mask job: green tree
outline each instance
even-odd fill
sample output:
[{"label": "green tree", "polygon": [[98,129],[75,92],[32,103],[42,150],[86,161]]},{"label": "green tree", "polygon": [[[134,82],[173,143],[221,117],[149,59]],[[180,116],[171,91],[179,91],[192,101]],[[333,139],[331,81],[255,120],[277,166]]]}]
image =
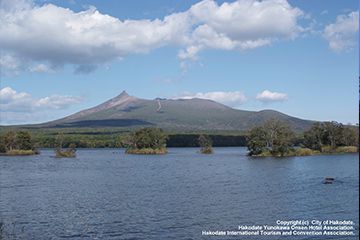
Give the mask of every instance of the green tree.
[{"label": "green tree", "polygon": [[5,139],[3,135],[0,135],[0,153],[5,153],[6,152]]},{"label": "green tree", "polygon": [[160,149],[166,147],[166,144],[167,136],[163,131],[162,129],[158,128],[142,128],[131,133],[128,137],[124,142],[124,143],[128,149],[143,149],[147,148],[156,149]]},{"label": "green tree", "polygon": [[343,136],[343,132],[344,128],[342,124],[334,121],[330,122],[325,122],[323,125],[325,133],[325,137],[332,149],[334,149],[341,144]]},{"label": "green tree", "polygon": [[[330,149],[334,150],[336,148],[340,146],[358,146],[358,138],[359,136],[357,127],[345,127],[343,124],[333,121],[332,122],[314,123],[310,129],[304,133],[304,138],[303,145],[308,148],[320,151],[321,153],[323,150],[323,146],[330,146]],[[329,148],[327,147],[327,152]]]},{"label": "green tree", "polygon": [[6,133],[4,137],[5,147],[7,151],[11,151],[12,150],[17,149],[16,134],[16,132],[11,130],[7,132]]},{"label": "green tree", "polygon": [[34,144],[32,140],[31,134],[27,131],[18,131],[16,134],[16,139],[17,147],[21,150],[33,150],[34,148]]},{"label": "green tree", "polygon": [[323,145],[326,144],[326,132],[323,123],[316,122],[313,125],[308,131],[304,132],[304,138],[303,145],[308,148],[320,151],[321,153],[322,151]]},{"label": "green tree", "polygon": [[342,141],[341,139],[342,145],[347,146],[358,146],[358,139],[359,135],[358,128],[356,127],[344,127],[342,137]]},{"label": "green tree", "polygon": [[211,154],[213,152],[212,145],[212,138],[211,140],[210,136],[201,134],[198,139],[199,146],[201,147],[200,152],[204,154]]},{"label": "green tree", "polygon": [[275,156],[276,155],[280,154],[280,156],[283,156],[289,152],[293,145],[294,134],[291,130],[290,127],[285,124],[281,123],[280,122],[276,132],[276,136],[273,141],[272,152]]},{"label": "green tree", "polygon": [[265,127],[253,127],[249,132],[247,139],[247,147],[249,151],[249,155],[256,155],[260,154],[266,149],[267,145],[267,134],[264,128]]},{"label": "green tree", "polygon": [[267,121],[264,125],[260,127],[256,127],[250,130],[248,137],[248,141],[247,145],[249,150],[249,155],[257,155],[262,153],[265,151],[270,151],[271,154],[276,156],[278,155],[283,156],[287,154],[290,150],[293,144],[294,134],[291,130],[289,126],[284,123],[276,119],[272,119]]}]

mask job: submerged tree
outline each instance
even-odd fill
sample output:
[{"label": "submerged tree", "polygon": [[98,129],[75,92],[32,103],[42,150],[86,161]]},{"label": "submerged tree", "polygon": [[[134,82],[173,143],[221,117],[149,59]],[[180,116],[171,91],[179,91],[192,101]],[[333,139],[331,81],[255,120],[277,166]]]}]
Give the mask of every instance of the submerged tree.
[{"label": "submerged tree", "polygon": [[204,154],[209,154],[213,153],[212,144],[212,138],[211,140],[210,136],[201,134],[198,139],[199,146],[201,147],[200,152]]}]

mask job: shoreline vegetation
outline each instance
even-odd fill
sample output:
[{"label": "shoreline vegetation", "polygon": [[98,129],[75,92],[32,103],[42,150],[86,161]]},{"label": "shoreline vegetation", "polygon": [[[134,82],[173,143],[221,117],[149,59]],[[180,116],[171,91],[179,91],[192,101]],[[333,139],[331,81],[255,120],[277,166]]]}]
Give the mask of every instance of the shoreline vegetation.
[{"label": "shoreline vegetation", "polygon": [[167,153],[166,142],[168,138],[167,134],[165,134],[163,130],[159,128],[143,128],[133,132],[125,138],[124,143],[123,143],[126,147],[125,153],[130,154],[137,154],[156,155],[165,154]]},{"label": "shoreline vegetation", "polygon": [[11,130],[7,132],[2,136],[0,136],[0,156],[25,156],[39,154],[39,152],[35,147],[35,145],[31,135],[28,131],[13,131]]},{"label": "shoreline vegetation", "polygon": [[41,153],[37,150],[21,150],[15,149],[17,150],[11,150],[4,153],[0,153],[0,156],[26,156],[39,154]]},{"label": "shoreline vegetation", "polygon": [[[190,133],[192,134],[164,132],[161,128],[152,127],[142,128],[130,132],[114,133],[115,136],[101,135],[104,139],[117,137],[117,141],[116,145],[100,145],[100,148],[106,147],[117,148],[125,148],[125,154],[159,155],[168,153],[167,147],[200,147],[198,153],[203,154],[213,154],[213,146],[247,146],[249,151],[248,155],[254,157],[282,157],[301,156],[324,155],[350,153],[354,153],[359,152],[358,143],[359,139],[358,126],[348,126],[335,122],[317,122],[307,131],[301,134],[293,132],[285,123],[275,119],[271,119],[260,126],[254,127],[247,132],[240,136],[228,135],[214,135],[206,133]],[[76,157],[76,148],[99,147],[85,144],[74,137],[65,130],[59,133],[53,133],[54,137],[50,145],[44,144],[43,140],[32,136],[40,133],[22,130],[15,131],[11,130],[4,132],[0,132],[0,156],[23,156],[39,154],[38,147],[54,148],[55,157],[60,158],[72,158]],[[172,138],[168,136],[176,136],[176,138]],[[230,138],[231,142],[227,142]]]},{"label": "shoreline vegetation", "polygon": [[247,145],[249,151],[248,155],[256,157],[281,157],[300,156],[323,155],[347,153],[355,153],[359,151],[358,143],[359,139],[358,129],[355,130],[336,122],[325,122],[321,123],[317,122],[307,131],[303,135],[303,140],[299,147],[295,147],[294,141],[295,133],[284,123],[274,119],[264,122],[264,125],[251,129],[248,134]]},{"label": "shoreline vegetation", "polygon": [[265,151],[260,154],[256,155],[251,155],[251,157],[287,157],[304,156],[325,155],[345,154],[352,153],[356,153],[358,152],[358,148],[354,146],[342,146],[344,147],[339,147],[334,149],[330,151],[325,151],[321,152],[316,150],[314,150],[307,148],[295,148],[291,150],[287,153],[282,156],[279,154],[274,154],[270,152],[272,151]]},{"label": "shoreline vegetation", "polygon": [[157,155],[166,154],[168,152],[166,148],[165,147],[163,148],[158,148],[154,149],[150,148],[132,149],[127,149],[126,148],[125,153],[130,154],[149,155]]}]

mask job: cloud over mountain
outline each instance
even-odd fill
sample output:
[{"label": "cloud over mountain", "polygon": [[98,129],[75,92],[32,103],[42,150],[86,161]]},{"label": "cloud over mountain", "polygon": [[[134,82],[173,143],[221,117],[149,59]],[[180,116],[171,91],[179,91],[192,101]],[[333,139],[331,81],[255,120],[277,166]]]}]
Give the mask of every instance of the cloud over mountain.
[{"label": "cloud over mountain", "polygon": [[53,95],[41,98],[34,98],[29,94],[25,92],[18,92],[10,87],[7,87],[0,89],[0,108],[1,122],[5,123],[9,121],[14,122],[18,121],[23,122],[30,119],[33,120],[36,115],[40,115],[46,110],[57,110],[64,109],[74,104],[80,103],[82,99],[80,97],[65,95]]},{"label": "cloud over mountain", "polygon": [[288,98],[287,94],[283,93],[276,92],[272,92],[268,90],[264,90],[263,92],[257,94],[256,99],[264,103],[275,102],[279,102],[287,100]]},{"label": "cloud over mountain", "polygon": [[47,97],[39,98],[34,98],[29,94],[25,92],[18,92],[10,87],[6,87],[0,90],[0,101],[1,111],[16,112],[20,111],[25,112],[29,112],[33,111],[37,109],[62,109],[67,107],[73,104],[79,103],[82,98],[73,96],[65,95],[52,95]]},{"label": "cloud over mountain", "polygon": [[209,92],[201,93],[203,92],[193,93],[184,93],[180,94],[177,98],[184,99],[190,99],[195,98],[208,99],[225,104],[231,106],[238,106],[245,102],[247,99],[245,95],[242,92],[238,91],[228,92],[216,91],[214,92]]}]

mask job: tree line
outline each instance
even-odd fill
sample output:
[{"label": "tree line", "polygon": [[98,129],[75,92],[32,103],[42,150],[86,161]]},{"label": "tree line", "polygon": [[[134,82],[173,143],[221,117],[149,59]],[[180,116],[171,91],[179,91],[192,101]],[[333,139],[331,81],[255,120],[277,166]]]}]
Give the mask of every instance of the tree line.
[{"label": "tree line", "polygon": [[[121,148],[125,147],[126,139],[129,133],[99,134],[90,135],[92,134],[81,135],[81,133],[77,134],[69,134],[65,131],[63,133],[64,137],[62,142],[64,148],[69,148],[71,144],[75,144],[77,148]],[[166,145],[168,147],[200,147],[198,139],[201,134],[190,134],[170,133],[167,134]],[[246,136],[242,135],[230,135],[208,134],[202,134],[209,136],[212,142],[212,146],[220,147],[233,146],[246,146]],[[45,148],[57,148],[57,137],[61,132],[59,133],[52,133],[44,134],[34,133],[32,138],[38,147]]]},{"label": "tree line", "polygon": [[[36,152],[32,152],[35,150],[35,145],[31,135],[28,131],[15,131],[11,130],[7,132],[2,136],[0,136],[0,153],[10,153],[8,154],[17,153],[24,153],[29,154],[34,153]],[[19,151],[23,151],[24,152],[19,152]]]},{"label": "tree line", "polygon": [[319,122],[314,124],[309,130],[304,133],[304,138],[303,145],[308,148],[320,151],[321,152],[331,149],[335,149],[340,146],[358,146],[358,142],[359,138],[358,128],[353,128],[349,127],[337,122]]},{"label": "tree line", "polygon": [[159,128],[144,128],[133,131],[128,134],[100,135],[93,137],[88,136],[84,137],[79,135],[75,136],[70,135],[65,137],[63,133],[51,136],[41,136],[34,140],[29,131],[22,130],[16,131],[11,130],[0,136],[0,153],[4,153],[15,150],[35,150],[35,146],[44,147],[56,148],[59,154],[62,148],[68,148],[75,152],[75,148],[102,147],[125,147],[129,153],[136,152],[140,149],[144,152],[166,152],[166,147],[200,147],[200,153],[213,153],[212,146],[247,146],[249,151],[249,155],[258,156],[264,155],[279,156],[284,156],[296,153],[300,149],[294,149],[295,146],[301,146],[303,150],[307,149],[320,152],[336,152],[339,147],[351,146],[358,147],[358,127],[346,126],[337,122],[317,122],[307,131],[303,133],[300,140],[287,124],[276,119],[272,119],[259,126],[252,128],[246,136],[209,135],[205,134],[168,134]]},{"label": "tree line", "polygon": [[[300,144],[301,149],[295,149],[295,134],[286,123],[273,119],[266,122],[264,125],[252,128],[249,132],[247,140],[247,146],[249,151],[249,155],[261,156],[265,156],[269,155],[274,156],[299,155],[303,154],[306,155],[316,153],[316,151],[320,153],[326,152],[357,151],[359,135],[357,127],[344,126],[343,124],[334,121],[330,122],[316,122],[308,131],[304,132],[302,140]],[[340,149],[340,147],[347,147],[345,146],[353,148],[344,148]]]}]

